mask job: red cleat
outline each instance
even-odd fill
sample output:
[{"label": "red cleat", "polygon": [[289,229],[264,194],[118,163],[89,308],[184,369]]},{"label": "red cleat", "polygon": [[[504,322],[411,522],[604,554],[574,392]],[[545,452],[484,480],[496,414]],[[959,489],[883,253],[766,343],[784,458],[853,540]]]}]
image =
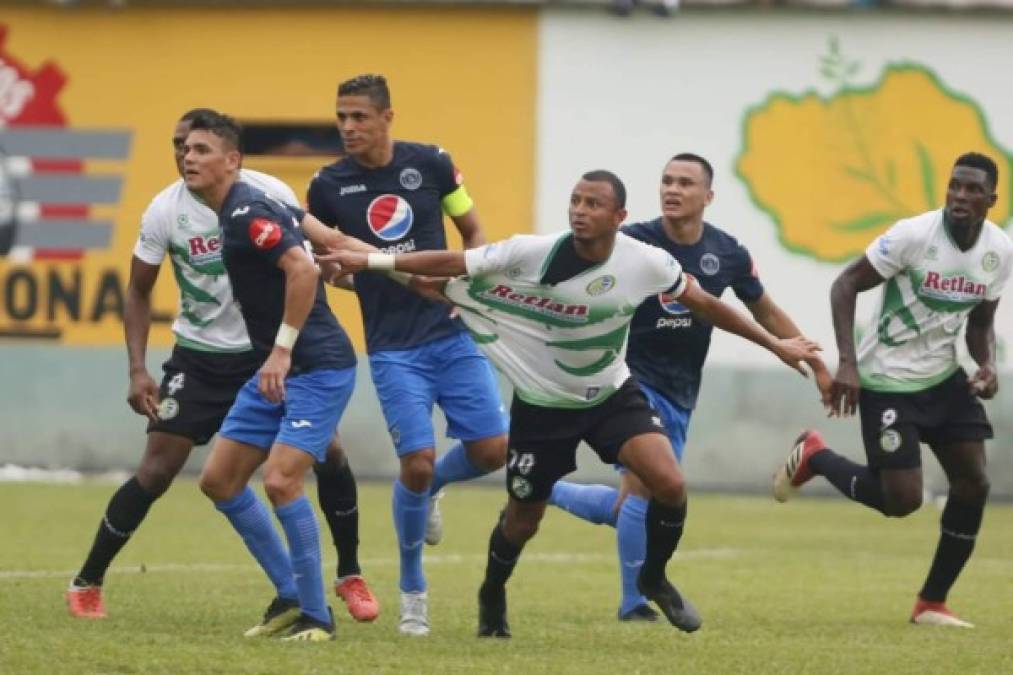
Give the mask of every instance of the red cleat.
[{"label": "red cleat", "polygon": [[68,609],[71,615],[78,618],[93,619],[102,619],[107,618],[103,603],[101,586],[90,586],[80,587],[72,585],[65,593]]},{"label": "red cleat", "polygon": [[974,625],[957,617],[941,602],[927,601],[919,597],[912,612],[910,620],[913,624],[967,628],[974,628]]},{"label": "red cleat", "polygon": [[775,475],[773,490],[774,498],[781,503],[787,501],[795,491],[815,475],[809,465],[810,458],[818,452],[825,449],[826,445],[819,432],[812,430],[804,430],[796,440],[794,446],[788,455],[785,462]]},{"label": "red cleat", "polygon": [[371,622],[379,616],[379,603],[368,587],[364,579],[359,575],[349,575],[335,581],[334,589],[337,596],[344,601],[352,618],[360,622]]}]

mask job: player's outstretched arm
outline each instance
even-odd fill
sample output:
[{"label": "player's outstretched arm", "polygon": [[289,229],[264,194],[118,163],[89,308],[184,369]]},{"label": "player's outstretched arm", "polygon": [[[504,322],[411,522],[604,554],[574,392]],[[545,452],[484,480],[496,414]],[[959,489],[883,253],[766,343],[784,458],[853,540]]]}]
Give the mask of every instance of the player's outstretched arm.
[{"label": "player's outstretched arm", "polygon": [[124,323],[125,339],[128,356],[129,378],[128,403],[135,412],[156,421],[159,401],[159,387],[148,372],[146,366],[146,350],[151,322],[151,294],[159,273],[160,266],[147,263],[134,256],[131,263],[130,277],[128,283],[124,311]]},{"label": "player's outstretched arm", "polygon": [[301,247],[294,246],[281,255],[275,265],[283,271],[285,278],[285,297],[282,320],[273,349],[259,372],[258,390],[269,400],[279,404],[285,397],[284,380],[291,366],[291,353],[297,338],[311,310],[316,297],[318,276],[318,271],[312,260]]},{"label": "player's outstretched arm", "polygon": [[984,301],[977,305],[969,314],[965,336],[965,341],[970,355],[978,365],[978,369],[968,380],[971,393],[983,399],[990,399],[994,397],[999,388],[995,358],[996,354],[994,323],[994,317],[999,303],[999,299],[992,301]]},{"label": "player's outstretched arm", "polygon": [[818,344],[801,336],[781,339],[773,336],[758,324],[736,309],[703,290],[695,281],[689,280],[683,293],[679,296],[678,300],[697,315],[721,329],[731,332],[751,341],[771,351],[786,364],[800,372],[804,377],[808,373],[800,363],[815,355],[820,348]]},{"label": "player's outstretched arm", "polygon": [[307,212],[301,221],[300,225],[304,233],[316,250],[320,251],[333,250],[351,250],[368,252],[377,250],[375,247],[360,240],[344,234],[338,230],[327,226],[313,215]]},{"label": "player's outstretched arm", "polygon": [[838,369],[831,388],[831,407],[841,415],[853,415],[857,408],[860,385],[854,339],[854,323],[857,294],[873,288],[883,282],[883,278],[872,265],[867,257],[863,255],[848,266],[835,280],[832,285],[830,295],[833,322],[839,355]]},{"label": "player's outstretched arm", "polygon": [[[776,304],[769,293],[765,292],[757,300],[746,305],[755,320],[767,331],[778,338],[789,338],[798,336],[802,334],[800,330],[789,315]],[[831,397],[833,377],[822,359],[817,354],[805,360],[813,373],[822,404],[828,411],[829,416],[834,416],[838,413],[831,405]]]},{"label": "player's outstretched arm", "polygon": [[345,249],[334,251],[320,259],[337,261],[343,270],[354,273],[368,270],[404,272],[433,277],[452,277],[466,274],[465,254],[459,251],[423,251],[401,254],[370,253]]}]

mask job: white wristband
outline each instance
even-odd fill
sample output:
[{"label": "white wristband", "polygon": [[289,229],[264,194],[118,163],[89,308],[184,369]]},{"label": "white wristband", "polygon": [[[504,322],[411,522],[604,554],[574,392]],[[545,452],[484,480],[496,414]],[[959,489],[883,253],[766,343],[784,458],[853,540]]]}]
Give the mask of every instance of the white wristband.
[{"label": "white wristband", "polygon": [[393,271],[395,267],[395,255],[384,253],[367,253],[367,268],[373,270]]},{"label": "white wristband", "polygon": [[283,322],[279,327],[275,341],[275,345],[291,350],[292,350],[299,334],[299,330]]}]

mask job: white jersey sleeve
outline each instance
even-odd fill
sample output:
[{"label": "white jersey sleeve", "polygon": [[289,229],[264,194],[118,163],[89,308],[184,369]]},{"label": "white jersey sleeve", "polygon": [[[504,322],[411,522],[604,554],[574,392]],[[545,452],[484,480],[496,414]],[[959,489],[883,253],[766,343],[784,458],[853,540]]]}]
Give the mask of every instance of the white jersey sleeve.
[{"label": "white jersey sleeve", "polygon": [[249,169],[242,169],[240,176],[241,180],[254,186],[278,200],[295,207],[302,208],[301,202],[298,198],[293,190],[286,183],[271,175],[261,172]]},{"label": "white jersey sleeve", "polygon": [[666,251],[658,247],[638,242],[644,248],[645,264],[639,268],[647,275],[645,281],[647,286],[654,289],[652,295],[656,293],[667,292],[676,298],[682,295],[688,286],[688,278],[678,261]]},{"label": "white jersey sleeve", "polygon": [[1000,271],[993,283],[988,285],[988,289],[985,296],[986,301],[994,301],[999,300],[1013,270],[1013,243],[1005,233],[998,229],[998,238],[1005,243],[1005,249],[1002,254],[1002,259]]},{"label": "white jersey sleeve", "polygon": [[873,241],[866,250],[865,255],[874,269],[885,279],[893,277],[909,266],[913,254],[918,247],[918,232],[925,229],[917,227],[919,221],[915,219],[905,219],[899,221],[888,230]]},{"label": "white jersey sleeve", "polygon": [[133,251],[134,256],[146,263],[155,266],[160,265],[168,251],[172,230],[171,214],[161,193],[153,199],[142,216],[139,235]]},{"label": "white jersey sleeve", "polygon": [[508,239],[465,250],[465,262],[467,274],[472,277],[493,273],[504,270],[515,264],[519,248],[525,239],[530,239],[532,235],[516,235]]}]

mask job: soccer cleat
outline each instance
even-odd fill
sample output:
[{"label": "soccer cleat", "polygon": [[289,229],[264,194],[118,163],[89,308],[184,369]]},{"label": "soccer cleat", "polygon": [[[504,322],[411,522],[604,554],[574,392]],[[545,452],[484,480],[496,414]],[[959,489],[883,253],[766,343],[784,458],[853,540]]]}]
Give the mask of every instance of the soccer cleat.
[{"label": "soccer cleat", "polygon": [[507,616],[507,609],[505,588],[501,586],[498,590],[487,591],[484,586],[479,592],[479,620],[478,637],[510,638],[511,634]]},{"label": "soccer cleat", "polygon": [[335,594],[344,601],[348,611],[352,618],[360,622],[370,622],[376,619],[379,613],[379,603],[367,585],[363,577],[359,575],[349,575],[335,580],[334,588]]},{"label": "soccer cleat", "polygon": [[89,619],[105,619],[106,615],[102,598],[102,587],[97,585],[77,586],[72,584],[65,593],[65,597],[70,614],[75,617]]},{"label": "soccer cleat", "polygon": [[919,597],[912,612],[910,622],[914,624],[966,628],[974,628],[973,624],[957,617],[941,602],[926,601]]},{"label": "soccer cleat", "polygon": [[779,502],[786,502],[798,488],[808,481],[815,475],[810,467],[809,462],[813,455],[827,447],[820,433],[812,430],[804,430],[796,440],[784,463],[775,474],[773,488],[773,497]]},{"label": "soccer cleat", "polygon": [[428,617],[428,600],[426,591],[419,591],[415,592],[400,592],[400,607],[399,632],[404,635],[419,636],[425,636],[429,634],[430,628]]},{"label": "soccer cleat", "polygon": [[328,624],[305,614],[300,614],[285,635],[281,637],[281,641],[334,641],[336,634],[332,610],[328,609],[331,620]]},{"label": "soccer cleat", "polygon": [[271,636],[278,634],[291,626],[299,620],[301,613],[298,601],[293,599],[283,599],[277,596],[267,608],[260,623],[244,632],[244,637],[249,638]]},{"label": "soccer cleat", "polygon": [[624,614],[620,609],[618,613],[618,620],[621,622],[658,622],[659,614],[647,604],[643,604],[635,607]]},{"label": "soccer cleat", "polygon": [[676,589],[668,580],[663,578],[657,586],[647,586],[639,578],[637,583],[640,593],[657,604],[661,611],[672,625],[685,632],[694,632],[702,626],[702,619],[694,606],[680,595]]},{"label": "soccer cleat", "polygon": [[443,534],[443,522],[439,502],[444,497],[444,491],[442,489],[430,497],[430,506],[425,529],[424,540],[427,545],[436,545],[442,540]]}]

